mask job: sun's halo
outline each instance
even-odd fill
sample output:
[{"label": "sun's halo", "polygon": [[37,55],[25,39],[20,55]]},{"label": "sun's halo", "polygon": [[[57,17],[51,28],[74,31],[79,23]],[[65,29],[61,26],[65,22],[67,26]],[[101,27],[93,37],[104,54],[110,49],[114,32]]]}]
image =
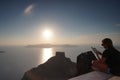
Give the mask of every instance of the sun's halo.
[{"label": "sun's halo", "polygon": [[45,39],[49,39],[52,38],[53,34],[51,30],[49,29],[47,29],[43,31],[43,36]]}]

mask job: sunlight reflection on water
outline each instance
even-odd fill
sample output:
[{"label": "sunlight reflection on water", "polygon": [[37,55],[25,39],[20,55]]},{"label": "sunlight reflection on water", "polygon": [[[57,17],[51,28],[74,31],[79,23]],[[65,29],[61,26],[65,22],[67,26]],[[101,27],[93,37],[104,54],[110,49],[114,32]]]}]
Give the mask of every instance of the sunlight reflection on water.
[{"label": "sunlight reflection on water", "polygon": [[54,56],[53,52],[53,48],[43,48],[42,51],[40,62],[41,63],[43,63],[47,61],[50,57]]}]

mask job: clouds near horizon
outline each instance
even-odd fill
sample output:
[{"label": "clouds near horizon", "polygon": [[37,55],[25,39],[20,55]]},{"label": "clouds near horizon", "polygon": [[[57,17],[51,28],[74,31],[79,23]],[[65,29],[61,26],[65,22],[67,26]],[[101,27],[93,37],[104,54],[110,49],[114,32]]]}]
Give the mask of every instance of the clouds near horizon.
[{"label": "clouds near horizon", "polygon": [[117,24],[115,25],[120,27],[120,24]]}]

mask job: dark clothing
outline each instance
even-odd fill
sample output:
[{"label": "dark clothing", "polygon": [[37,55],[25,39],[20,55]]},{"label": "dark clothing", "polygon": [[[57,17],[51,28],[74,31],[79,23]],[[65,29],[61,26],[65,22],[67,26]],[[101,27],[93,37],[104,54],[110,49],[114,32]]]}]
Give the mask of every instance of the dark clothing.
[{"label": "dark clothing", "polygon": [[105,58],[106,58],[106,62],[105,62],[108,66],[110,68],[110,72],[113,74],[118,75],[120,76],[120,52],[113,47],[108,49],[107,49],[104,51],[102,56]]}]

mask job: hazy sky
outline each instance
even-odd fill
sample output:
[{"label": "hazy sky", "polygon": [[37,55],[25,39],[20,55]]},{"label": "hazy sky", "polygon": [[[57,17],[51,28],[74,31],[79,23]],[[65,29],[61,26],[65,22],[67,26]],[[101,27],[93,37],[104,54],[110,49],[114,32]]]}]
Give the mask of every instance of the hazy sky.
[{"label": "hazy sky", "polygon": [[[20,45],[48,43],[59,44],[93,44],[100,43],[101,40],[106,37],[113,39],[114,43],[120,45],[120,0],[0,0],[0,45]],[[53,36],[48,40],[45,39],[42,34],[46,29],[50,29],[53,34]]]}]

